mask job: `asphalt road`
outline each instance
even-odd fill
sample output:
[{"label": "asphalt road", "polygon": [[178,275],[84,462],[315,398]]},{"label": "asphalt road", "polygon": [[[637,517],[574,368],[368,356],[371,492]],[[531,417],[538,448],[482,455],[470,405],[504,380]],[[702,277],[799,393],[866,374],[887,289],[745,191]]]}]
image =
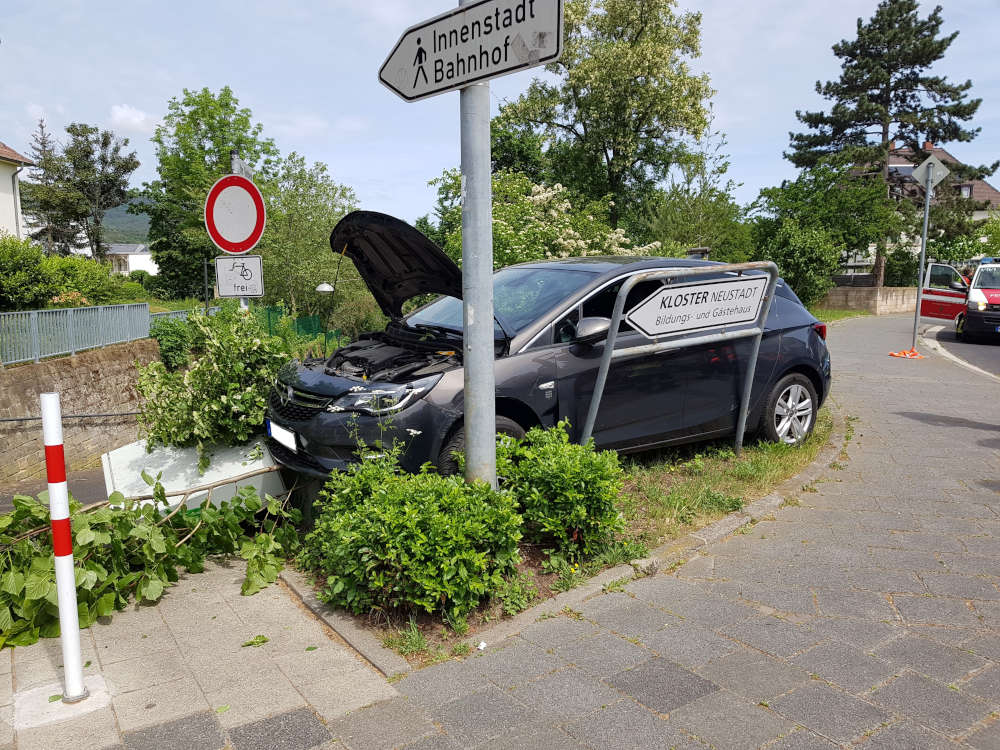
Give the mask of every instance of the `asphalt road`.
[{"label": "asphalt road", "polygon": [[949,353],[963,360],[992,374],[1000,376],[1000,335],[989,339],[980,339],[973,343],[959,342],[955,336],[954,325],[947,321],[940,321],[924,318],[921,323],[933,326],[943,326],[939,331],[927,334],[936,340]]}]

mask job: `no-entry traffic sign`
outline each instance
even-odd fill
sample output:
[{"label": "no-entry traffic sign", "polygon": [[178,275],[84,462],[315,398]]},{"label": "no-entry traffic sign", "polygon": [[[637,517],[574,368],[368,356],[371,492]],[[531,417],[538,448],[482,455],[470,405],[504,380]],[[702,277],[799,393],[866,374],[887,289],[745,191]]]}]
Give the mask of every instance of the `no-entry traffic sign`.
[{"label": "no-entry traffic sign", "polygon": [[402,35],[380,69],[379,78],[382,83],[408,102],[464,87],[473,83],[551,62],[560,56],[562,45],[562,0],[483,0],[473,2],[409,28]]},{"label": "no-entry traffic sign", "polygon": [[245,177],[233,174],[219,179],[209,191],[205,206],[205,225],[212,242],[224,252],[237,255],[247,252],[259,242],[265,227],[266,215],[262,195],[256,185]]}]

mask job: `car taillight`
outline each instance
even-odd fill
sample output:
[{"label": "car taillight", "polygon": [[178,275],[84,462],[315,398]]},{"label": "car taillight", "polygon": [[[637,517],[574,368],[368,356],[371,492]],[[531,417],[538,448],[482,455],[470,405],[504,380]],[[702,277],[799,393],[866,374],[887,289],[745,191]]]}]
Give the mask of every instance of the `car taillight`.
[{"label": "car taillight", "polygon": [[821,322],[813,323],[812,329],[819,335],[821,339],[826,340],[827,330],[827,325]]}]

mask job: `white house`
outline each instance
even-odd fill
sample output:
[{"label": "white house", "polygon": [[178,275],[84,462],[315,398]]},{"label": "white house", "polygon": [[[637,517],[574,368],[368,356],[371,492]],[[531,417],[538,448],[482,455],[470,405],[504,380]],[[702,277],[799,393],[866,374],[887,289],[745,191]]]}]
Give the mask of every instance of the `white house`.
[{"label": "white house", "polygon": [[34,166],[32,162],[0,141],[0,233],[8,233],[20,239],[26,236],[25,222],[21,209],[19,182],[19,173],[27,166]]},{"label": "white house", "polygon": [[158,272],[158,266],[152,257],[148,244],[135,244],[113,243],[108,245],[107,256],[111,262],[113,272],[125,275],[137,270],[143,270],[155,276]]}]

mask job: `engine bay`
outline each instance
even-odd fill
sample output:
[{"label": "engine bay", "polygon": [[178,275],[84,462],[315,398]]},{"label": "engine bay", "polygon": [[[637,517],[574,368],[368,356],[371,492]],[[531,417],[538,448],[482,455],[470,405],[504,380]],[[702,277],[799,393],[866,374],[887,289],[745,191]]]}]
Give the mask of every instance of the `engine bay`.
[{"label": "engine bay", "polygon": [[336,350],[326,363],[325,372],[330,375],[395,383],[402,383],[443,372],[461,366],[461,353],[459,349],[408,346],[404,347],[380,333],[370,333],[353,343]]}]

